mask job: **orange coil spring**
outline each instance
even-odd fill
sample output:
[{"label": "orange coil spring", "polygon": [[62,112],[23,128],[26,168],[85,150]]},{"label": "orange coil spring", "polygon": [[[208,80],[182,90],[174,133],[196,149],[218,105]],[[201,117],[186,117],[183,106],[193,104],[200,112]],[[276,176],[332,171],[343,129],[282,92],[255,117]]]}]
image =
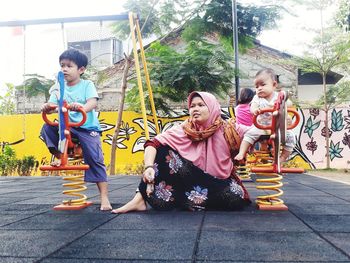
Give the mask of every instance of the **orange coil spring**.
[{"label": "orange coil spring", "polygon": [[258,185],[255,187],[259,190],[269,191],[273,191],[277,193],[258,196],[257,195],[256,203],[259,205],[280,205],[284,203],[284,201],[277,197],[283,195],[283,191],[280,188],[284,185],[281,181],[283,177],[280,174],[276,173],[256,173],[257,177],[261,176],[266,178],[257,178],[256,181],[257,183],[261,183],[264,185]]},{"label": "orange coil spring", "polygon": [[73,176],[65,177],[62,179],[69,182],[65,184],[64,182],[63,187],[69,188],[68,190],[64,190],[62,193],[69,196],[73,196],[79,198],[77,199],[73,199],[65,200],[64,199],[62,203],[66,205],[73,205],[71,206],[78,205],[82,205],[86,203],[87,197],[87,196],[79,192],[85,191],[87,188],[83,179],[85,177],[82,175],[76,175],[78,176]]}]

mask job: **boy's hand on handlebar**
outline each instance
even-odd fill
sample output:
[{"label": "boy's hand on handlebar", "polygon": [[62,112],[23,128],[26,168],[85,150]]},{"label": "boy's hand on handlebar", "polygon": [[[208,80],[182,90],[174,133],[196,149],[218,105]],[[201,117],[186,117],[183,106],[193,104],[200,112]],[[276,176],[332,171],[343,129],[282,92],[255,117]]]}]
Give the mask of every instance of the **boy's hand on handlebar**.
[{"label": "boy's hand on handlebar", "polygon": [[69,109],[73,111],[77,111],[81,108],[83,108],[83,105],[77,102],[74,102],[69,105]]},{"label": "boy's hand on handlebar", "polygon": [[56,112],[57,105],[52,103],[46,103],[42,105],[41,110],[43,112],[47,114],[50,114]]}]

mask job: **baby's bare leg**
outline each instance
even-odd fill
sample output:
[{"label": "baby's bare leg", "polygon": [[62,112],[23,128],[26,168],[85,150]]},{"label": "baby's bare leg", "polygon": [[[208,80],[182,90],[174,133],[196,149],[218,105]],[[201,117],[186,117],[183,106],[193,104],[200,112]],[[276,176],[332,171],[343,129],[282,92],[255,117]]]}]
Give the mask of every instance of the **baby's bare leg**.
[{"label": "baby's bare leg", "polygon": [[280,156],[280,162],[282,163],[286,161],[291,153],[292,152],[285,149],[283,149]]},{"label": "baby's bare leg", "polygon": [[239,152],[235,157],[234,159],[238,161],[240,161],[244,159],[245,155],[246,154],[248,150],[251,145],[250,143],[244,140],[241,143]]}]

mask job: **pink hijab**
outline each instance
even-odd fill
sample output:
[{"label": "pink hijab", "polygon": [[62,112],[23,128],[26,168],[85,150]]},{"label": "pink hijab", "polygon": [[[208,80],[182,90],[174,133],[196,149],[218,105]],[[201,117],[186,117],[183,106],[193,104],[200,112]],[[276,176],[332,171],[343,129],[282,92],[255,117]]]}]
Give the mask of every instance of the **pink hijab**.
[{"label": "pink hijab", "polygon": [[[174,127],[155,137],[162,145],[167,145],[179,152],[182,157],[192,162],[196,166],[213,176],[222,179],[228,178],[232,170],[233,166],[230,156],[229,148],[224,136],[224,130],[222,126],[210,137],[206,140],[197,142],[192,141],[185,133],[182,127],[185,124],[183,123]],[[190,106],[193,96],[197,94],[201,97],[207,106],[210,114],[209,118],[203,126],[197,125],[197,130],[201,130],[208,127],[220,116],[221,108],[217,100],[212,94],[205,92],[192,92],[188,98],[188,109]]]}]

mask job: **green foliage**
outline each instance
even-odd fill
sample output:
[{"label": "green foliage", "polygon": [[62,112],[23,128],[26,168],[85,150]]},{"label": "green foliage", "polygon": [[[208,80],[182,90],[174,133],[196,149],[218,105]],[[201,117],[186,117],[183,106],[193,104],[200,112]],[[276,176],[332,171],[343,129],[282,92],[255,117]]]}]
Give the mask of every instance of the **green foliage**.
[{"label": "green foliage", "polygon": [[[330,137],[330,132],[328,120],[328,111],[340,101],[335,95],[337,92],[327,85],[326,80],[327,75],[332,71],[335,70],[346,73],[349,69],[350,63],[350,38],[348,33],[345,33],[338,28],[332,27],[325,27],[323,23],[322,11],[329,5],[334,4],[333,1],[327,0],[308,0],[304,2],[310,6],[319,10],[320,10],[320,17],[321,29],[318,35],[315,39],[313,45],[310,46],[309,51],[304,54],[303,58],[296,58],[294,61],[296,66],[304,72],[317,72],[322,76],[323,84],[323,97],[317,102],[319,107],[325,112],[325,131],[326,148],[327,168],[330,168],[330,161],[337,157],[337,158],[341,158],[340,152],[344,149],[339,147],[339,142],[335,145],[332,140],[329,145]],[[332,129],[338,130],[343,125],[338,116],[333,116],[332,121],[335,119],[336,121],[332,123]],[[343,98],[349,95],[344,94]]]},{"label": "green foliage", "polygon": [[11,174],[15,169],[16,165],[16,156],[15,152],[10,146],[6,145],[4,146],[3,147],[2,151],[0,154],[0,172],[2,176],[5,175]]},{"label": "green foliage", "polygon": [[[127,91],[129,92],[126,95],[125,101],[127,102],[127,106],[128,110],[137,111],[135,112],[140,112],[140,107],[141,103],[139,93],[139,91],[135,81],[130,81],[131,84],[135,85]],[[175,111],[170,107],[165,98],[160,97],[162,93],[161,88],[157,86],[152,86],[153,97],[155,105],[156,105],[156,109],[162,111],[166,114],[170,114],[171,113]],[[150,103],[149,94],[145,89],[144,91],[144,99],[147,113],[151,115],[151,108]],[[143,83],[143,87],[145,88],[147,83]]]},{"label": "green foliage", "polygon": [[[164,35],[174,28],[182,25],[181,38],[187,43],[182,51],[178,52],[171,48],[154,42],[147,50],[147,60],[149,64],[150,74],[156,107],[166,112],[170,111],[169,102],[183,102],[192,90],[199,90],[211,92],[220,96],[228,93],[232,86],[232,80],[234,76],[233,60],[232,21],[232,9],[231,0],[212,0],[208,1],[196,0],[190,2],[183,0],[163,0],[157,1],[129,0],[124,7],[128,11],[132,11],[140,15],[140,24],[143,29],[143,37],[154,35],[158,37]],[[248,48],[253,46],[253,40],[263,29],[270,28],[276,25],[275,21],[279,18],[279,8],[273,5],[261,7],[238,5],[239,48],[242,53]],[[135,85],[125,96],[130,110],[138,110],[140,105],[137,87]],[[114,27],[115,31],[119,37],[126,38],[129,34],[129,23],[118,22]],[[215,37],[220,43],[212,44],[205,38],[210,35]],[[149,96],[146,91],[145,97]]]},{"label": "green foliage", "polygon": [[[184,15],[186,4],[184,0],[163,0],[159,1],[155,0],[150,1],[140,0],[128,0],[123,7],[125,10],[133,12],[139,15],[140,19],[140,26],[144,27],[142,31],[144,37],[155,35],[159,36],[170,30],[172,24],[179,24],[182,20]],[[130,32],[130,27],[128,21],[124,21],[120,22],[116,22],[113,26],[114,31],[118,38],[125,39],[129,36]],[[147,19],[147,23],[145,24],[146,19]]]},{"label": "green foliage", "polygon": [[24,156],[22,160],[18,160],[18,164],[17,167],[18,173],[23,176],[30,176],[32,171],[35,166],[35,157],[33,156]]},{"label": "green foliage", "polygon": [[[202,7],[204,15],[198,15],[186,23],[184,27],[185,28],[182,34],[182,38],[186,41],[203,39],[205,35],[213,33],[219,33],[220,37],[228,39],[232,49],[233,40],[232,13],[232,0],[214,0]],[[243,52],[254,46],[253,41],[262,31],[264,29],[270,29],[276,27],[276,22],[280,17],[280,8],[272,5],[267,7],[245,6],[237,4],[237,21],[239,41],[239,51]]]},{"label": "green foliage", "polygon": [[[237,4],[237,22],[239,38],[249,36],[253,38],[257,37],[263,29],[270,29],[276,26],[276,22],[280,17],[280,8],[274,5],[266,6],[244,6],[240,4]],[[203,17],[210,32],[219,32],[224,36],[231,36],[233,31],[232,22],[232,0],[212,0],[205,8],[205,13]]]},{"label": "green foliage", "polygon": [[[242,54],[246,53],[249,49],[254,47],[254,39],[248,36],[241,36],[238,45],[238,49],[240,54]],[[225,48],[229,53],[234,53],[233,42],[233,36],[225,37],[226,36],[221,36],[220,38],[220,42]]]},{"label": "green foliage", "polygon": [[15,89],[13,84],[7,83],[6,86],[7,86],[7,90],[6,90],[4,95],[2,96],[0,96],[0,114],[5,115],[15,114]]},{"label": "green foliage", "polygon": [[[185,100],[190,92],[197,90],[206,91],[221,96],[228,93],[232,86],[232,82],[234,71],[230,63],[232,60],[232,54],[228,54],[221,45],[214,45],[204,41],[192,41],[186,44],[185,50],[180,53],[168,46],[163,45],[159,42],[154,42],[147,51],[147,56],[150,72],[150,78],[152,82],[152,87],[157,108],[169,112],[170,108],[167,105],[167,101],[180,102]],[[126,100],[132,110],[136,110],[133,105],[140,105],[137,86],[128,91]],[[145,97],[149,96],[146,91]]]},{"label": "green foliage", "polygon": [[[346,74],[349,70],[350,62],[350,39],[349,34],[343,33],[335,28],[329,28],[324,30],[324,34],[315,39],[314,43],[311,47],[310,51],[306,52],[303,57],[295,57],[293,60],[293,64],[297,66],[303,73],[318,72],[321,76],[329,74],[333,70],[337,70]],[[324,84],[326,88],[326,93],[312,106],[319,108],[330,109],[350,99],[350,95],[349,92],[350,82],[345,79],[335,85],[331,86]],[[326,96],[326,101],[324,97],[324,96]]]},{"label": "green foliage", "polygon": [[[335,85],[329,85],[326,92],[327,106],[328,109],[333,109],[338,106],[350,100],[350,91],[349,93],[350,87],[350,81],[346,80],[341,80]],[[315,107],[318,108],[322,108],[324,105],[324,100],[323,95],[322,97],[318,99],[315,103]]]},{"label": "green foliage", "polygon": [[231,80],[233,76],[233,69],[230,64],[231,58],[220,45],[214,45],[204,41],[196,42],[192,41],[187,44],[185,53],[179,53],[167,46],[163,46],[159,43],[154,43],[148,53],[150,64],[152,70],[151,79],[155,80],[158,87],[162,87],[162,94],[173,101],[180,101],[187,97],[189,93],[195,90],[201,90],[215,93],[219,95],[223,92],[227,93],[232,84]]},{"label": "green foliage", "polygon": [[199,17],[196,17],[192,19],[192,21],[185,26],[183,31],[181,35],[182,38],[187,42],[194,40],[198,41],[202,39],[203,36],[207,31],[205,20],[204,22],[203,19]]},{"label": "green foliage", "polygon": [[[164,0],[156,1],[134,0],[128,0],[124,6],[125,10],[134,12],[140,15],[140,26],[144,27],[142,31],[144,37],[154,35],[161,36],[173,29],[185,24],[183,38],[187,41],[201,39],[207,33],[217,32],[226,37],[231,36],[233,31],[232,26],[232,0],[212,0],[208,1],[196,0],[189,2],[185,0]],[[259,35],[263,29],[270,29],[276,26],[276,22],[280,17],[280,7],[275,5],[261,6],[245,6],[238,4],[237,7],[238,28],[240,41],[247,37],[251,39]],[[128,37],[130,32],[129,23],[125,22],[117,22],[113,27],[118,38],[125,39]],[[147,22],[144,26],[144,24],[147,18]]]},{"label": "green foliage", "polygon": [[295,64],[304,72],[310,72],[327,73],[333,69],[337,67],[345,66],[348,67],[350,62],[350,39],[348,34],[342,34],[338,29],[334,28],[328,28],[327,30],[325,29],[323,34],[315,38],[313,45],[310,46],[310,50],[306,52],[302,58],[298,57],[294,59]]},{"label": "green foliage", "polygon": [[344,29],[346,31],[350,31],[350,2],[347,0],[341,0],[340,6],[337,13],[336,18],[335,16],[336,23],[339,27]]},{"label": "green foliage", "polygon": [[17,175],[29,176],[35,166],[36,160],[34,156],[24,156],[23,159],[18,159],[17,160],[15,151],[8,145],[4,145],[2,146],[2,150],[0,153],[0,175],[2,176]]},{"label": "green foliage", "polygon": [[49,91],[52,85],[54,85],[55,81],[50,79],[48,79],[43,76],[36,74],[29,74],[25,76],[29,78],[24,81],[22,85],[16,86],[17,91],[18,90],[25,90],[25,93],[27,97],[34,97],[40,95],[38,94],[43,94],[45,97],[45,101],[47,101],[48,100],[50,96]]}]

